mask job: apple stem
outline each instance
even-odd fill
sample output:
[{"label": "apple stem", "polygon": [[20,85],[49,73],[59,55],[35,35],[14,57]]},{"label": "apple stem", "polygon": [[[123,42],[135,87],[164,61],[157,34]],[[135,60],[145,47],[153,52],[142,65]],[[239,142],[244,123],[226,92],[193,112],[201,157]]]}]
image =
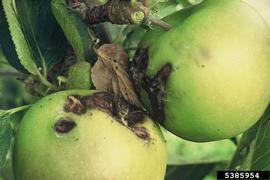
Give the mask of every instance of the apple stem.
[{"label": "apple stem", "polygon": [[7,114],[13,114],[18,112],[21,111],[25,110],[31,107],[32,105],[31,103],[30,105],[26,105],[22,106],[7,110],[6,113]]}]

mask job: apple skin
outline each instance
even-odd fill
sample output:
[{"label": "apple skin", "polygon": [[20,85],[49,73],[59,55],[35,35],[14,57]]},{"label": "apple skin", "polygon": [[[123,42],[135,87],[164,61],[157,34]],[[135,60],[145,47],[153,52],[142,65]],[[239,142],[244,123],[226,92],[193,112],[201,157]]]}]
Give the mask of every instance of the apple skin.
[{"label": "apple skin", "polygon": [[[71,179],[88,180],[106,180],[110,179],[125,180],[143,180],[147,179],[152,180],[163,180],[165,175],[166,163],[166,152],[164,139],[158,126],[146,115],[144,121],[139,125],[146,128],[150,136],[149,142],[136,136],[132,131],[121,124],[108,114],[97,109],[88,109],[85,114],[77,115],[70,112],[68,113],[64,111],[64,107],[67,102],[67,97],[74,94],[82,96],[94,94],[94,91],[82,90],[70,90],[56,93],[45,97],[30,108],[24,117],[19,127],[15,142],[13,163],[14,167],[14,172],[17,180],[67,180]],[[55,125],[61,119],[72,119],[77,125],[67,133],[59,133],[55,131]]]},{"label": "apple skin", "polygon": [[268,23],[268,24],[270,28],[270,1],[268,0],[259,0],[261,1],[255,0],[242,0],[251,6],[255,8],[254,9],[258,11],[258,13],[260,13],[267,23]]},{"label": "apple skin", "polygon": [[205,0],[194,8],[192,14],[168,31],[157,37],[154,43],[150,42],[148,66],[146,70],[146,75],[152,77],[167,63],[172,64],[172,71],[168,79],[166,87],[166,93],[163,99],[164,107],[164,114],[163,125],[170,131],[176,135],[185,139],[198,142],[203,142],[219,140],[233,137],[245,131],[258,121],[265,110],[269,102],[270,92],[270,30],[263,18],[249,5],[239,0]]}]

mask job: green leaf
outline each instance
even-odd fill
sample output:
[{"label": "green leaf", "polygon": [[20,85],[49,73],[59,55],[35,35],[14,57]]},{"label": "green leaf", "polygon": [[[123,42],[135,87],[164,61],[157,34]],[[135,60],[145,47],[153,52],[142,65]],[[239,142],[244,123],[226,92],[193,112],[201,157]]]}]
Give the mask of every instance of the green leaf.
[{"label": "green leaf", "polygon": [[[12,0],[3,0],[2,3],[6,18],[2,13],[1,18],[1,27],[4,27],[0,29],[1,39],[1,46],[3,47],[4,53],[11,65],[20,71],[25,72],[24,67],[29,72],[37,75],[38,67],[43,69],[44,74],[46,74],[47,70],[62,59],[66,51],[67,43],[61,29],[56,22],[50,9],[50,0],[41,1],[27,0],[19,0],[15,2]],[[7,30],[7,22],[9,27]]]},{"label": "green leaf", "polygon": [[254,148],[256,137],[260,123],[261,122],[258,122],[252,127],[243,134],[236,150],[233,158],[229,164],[227,168],[227,169],[232,170],[250,170],[250,162],[254,152]]},{"label": "green leaf", "polygon": [[28,43],[29,48],[32,54],[31,54],[37,66],[43,68],[43,70],[50,69],[53,65],[62,60],[66,52],[67,46],[67,42],[62,31],[60,27],[56,21],[53,14],[51,10],[51,0],[44,0],[40,1],[34,0],[15,0],[17,15],[26,40]]},{"label": "green leaf", "polygon": [[201,164],[221,162],[227,161],[231,159],[236,147],[230,140],[225,140],[213,142],[203,143],[198,143],[187,141],[177,137],[169,132],[163,129],[163,133],[166,140],[168,163],[170,165],[182,165]]},{"label": "green leaf", "polygon": [[[27,73],[27,71],[21,64],[19,60],[16,52],[14,43],[13,43],[11,35],[9,29],[8,23],[6,17],[4,13],[3,5],[3,1],[0,1],[0,36],[1,56],[0,63],[2,63],[4,59],[10,63],[13,67],[22,72]],[[6,57],[3,57],[4,56]]]},{"label": "green leaf", "polygon": [[66,0],[52,0],[52,5],[51,3],[53,13],[54,13],[56,19],[59,24],[64,32],[66,37],[72,46],[75,52],[78,61],[84,61],[86,60],[91,61],[95,60],[95,54],[91,47],[93,47],[92,46],[94,42],[94,36],[90,33],[92,33],[88,27],[84,23],[80,17],[78,16],[70,9],[68,7]]},{"label": "green leaf", "polygon": [[270,150],[269,152],[270,146],[270,106],[269,106],[262,117],[261,118],[255,125],[246,132],[243,135],[237,149],[233,159],[227,169],[234,170],[270,170]]},{"label": "green leaf", "polygon": [[[0,68],[3,66],[1,65],[6,63],[6,59],[3,53],[3,51],[1,47],[1,42],[0,45]],[[0,13],[0,22],[1,24],[1,11]],[[1,9],[1,4],[0,7]],[[1,26],[2,25],[0,25],[0,26]]]},{"label": "green leaf", "polygon": [[216,164],[214,168],[209,172],[211,173],[206,174],[208,175],[203,178],[205,180],[216,180],[217,178],[217,171],[222,171],[226,170],[227,164],[228,163],[219,163],[217,164]]},{"label": "green leaf", "polygon": [[254,146],[254,152],[252,156],[251,163],[251,170],[265,170],[269,171],[270,169],[270,105],[261,119],[256,138],[256,142]]},{"label": "green leaf", "polygon": [[[17,18],[15,14],[13,5],[12,0],[5,0],[1,1],[1,6],[3,6],[3,9],[5,13],[6,19],[4,18],[3,11],[0,11],[1,13],[1,26],[0,30],[1,38],[1,46],[6,57],[10,64],[19,70],[24,71],[24,67],[28,71],[33,74],[36,74],[37,69],[36,67],[27,43],[24,36]],[[7,22],[8,24],[9,29],[7,29]]]},{"label": "green leaf", "polygon": [[165,180],[200,180],[204,178],[215,166],[217,164],[213,163],[209,163],[210,164],[187,165],[183,166],[169,166],[167,167]]},{"label": "green leaf", "polygon": [[0,145],[1,143],[0,150],[0,170],[4,166],[6,161],[8,152],[11,144],[12,136],[12,128],[10,122],[10,115],[5,115],[0,117]]},{"label": "green leaf", "polygon": [[0,117],[8,113],[6,112],[8,111],[0,109]]}]

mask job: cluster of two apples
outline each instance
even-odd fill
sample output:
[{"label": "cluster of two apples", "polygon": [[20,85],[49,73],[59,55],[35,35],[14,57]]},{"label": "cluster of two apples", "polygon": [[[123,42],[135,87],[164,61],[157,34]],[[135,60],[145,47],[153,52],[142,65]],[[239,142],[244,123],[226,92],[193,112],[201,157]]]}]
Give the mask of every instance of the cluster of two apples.
[{"label": "cluster of two apples", "polygon": [[[149,77],[154,77],[166,64],[170,64],[171,71],[166,84],[166,90],[162,100],[164,117],[162,125],[167,129],[180,137],[190,140],[200,142],[219,140],[233,137],[243,132],[253,125],[261,116],[269,103],[270,89],[268,82],[270,78],[270,29],[258,12],[241,0],[205,0],[200,4],[172,15],[164,20],[173,25],[172,29],[166,32],[160,29],[156,29],[146,33],[140,45],[144,48],[149,48],[148,52],[149,58],[145,74]],[[142,120],[138,123],[127,125],[119,120],[112,111],[107,111],[105,107],[114,107],[105,99],[100,99],[103,105],[100,110],[93,99],[103,93],[92,91],[72,90],[60,92],[46,97],[37,103],[27,112],[20,125],[15,143],[14,158],[14,167],[16,178],[24,180],[41,179],[66,179],[139,179],[160,180],[164,179],[166,166],[166,154],[165,143],[157,124],[146,115],[142,116]],[[67,108],[71,101],[73,111]]]}]

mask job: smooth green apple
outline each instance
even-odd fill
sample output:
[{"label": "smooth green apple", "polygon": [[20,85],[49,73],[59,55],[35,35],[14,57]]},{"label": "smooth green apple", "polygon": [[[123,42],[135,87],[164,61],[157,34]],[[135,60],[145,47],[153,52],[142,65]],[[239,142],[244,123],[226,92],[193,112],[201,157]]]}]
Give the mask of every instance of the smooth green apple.
[{"label": "smooth green apple", "polygon": [[244,2],[239,0],[206,0],[192,9],[191,15],[187,16],[183,19],[170,30],[159,35],[155,41],[150,42],[148,66],[146,70],[146,75],[153,77],[166,64],[170,64],[172,68],[167,82],[165,95],[162,100],[164,105],[163,109],[165,118],[161,120],[163,124],[168,130],[185,139],[201,142],[219,140],[235,136],[243,132],[253,125],[260,117],[265,110],[269,102],[270,92],[270,30],[266,22],[256,10]]}]

